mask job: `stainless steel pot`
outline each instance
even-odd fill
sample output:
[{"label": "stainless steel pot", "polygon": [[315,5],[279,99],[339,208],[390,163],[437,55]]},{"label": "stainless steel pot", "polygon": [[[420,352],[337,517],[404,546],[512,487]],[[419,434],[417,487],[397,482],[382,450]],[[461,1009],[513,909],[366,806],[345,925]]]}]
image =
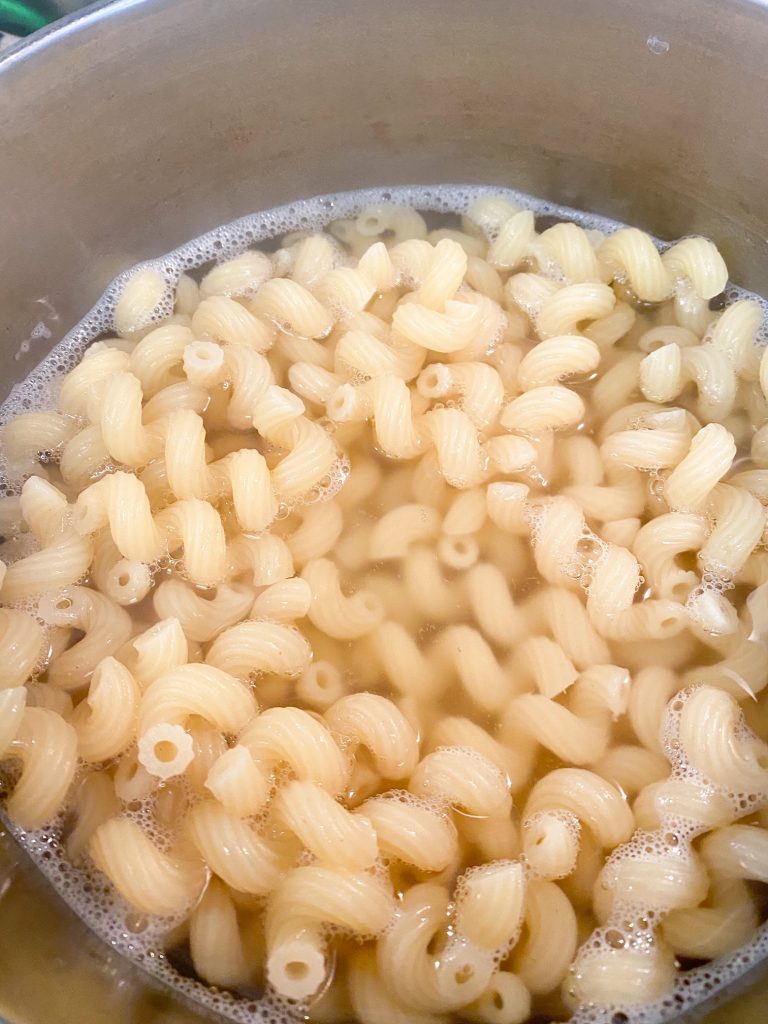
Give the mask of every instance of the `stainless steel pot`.
[{"label": "stainless steel pot", "polygon": [[[90,306],[116,270],[244,213],[302,196],[363,185],[452,181],[500,183],[631,221],[667,238],[694,231],[712,236],[726,255],[735,280],[764,293],[768,288],[768,197],[763,172],[768,150],[768,5],[760,0],[445,0],[116,0],[73,17],[0,60],[0,394],[4,394]],[[199,1017],[160,994],[85,932],[18,858],[7,838],[0,843],[0,1009],[16,1024],[191,1022]],[[747,1022],[745,1002],[731,1019]]]}]

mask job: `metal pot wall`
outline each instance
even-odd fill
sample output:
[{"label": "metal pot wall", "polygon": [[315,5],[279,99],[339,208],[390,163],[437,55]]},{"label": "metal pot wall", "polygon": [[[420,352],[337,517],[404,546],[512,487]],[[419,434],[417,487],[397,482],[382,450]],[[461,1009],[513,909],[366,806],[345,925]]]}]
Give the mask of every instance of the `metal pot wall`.
[{"label": "metal pot wall", "polygon": [[[440,0],[115,0],[41,34],[0,62],[0,398],[89,307],[116,271],[237,216],[301,196],[367,185],[450,181],[499,183],[630,221],[665,237],[700,231],[717,240],[737,282],[765,293],[768,289],[768,197],[763,174],[768,148],[768,8],[759,0]],[[0,895],[4,876],[12,880],[0,906],[0,1010],[17,1024],[197,1020],[192,1012],[173,1005],[86,933],[18,858],[7,839],[0,842]]]}]

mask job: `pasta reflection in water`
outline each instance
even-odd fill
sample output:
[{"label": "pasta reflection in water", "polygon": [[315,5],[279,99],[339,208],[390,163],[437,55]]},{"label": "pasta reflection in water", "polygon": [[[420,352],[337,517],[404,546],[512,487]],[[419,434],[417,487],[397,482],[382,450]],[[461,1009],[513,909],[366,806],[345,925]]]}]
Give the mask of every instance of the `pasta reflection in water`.
[{"label": "pasta reflection in water", "polygon": [[[763,309],[749,296],[716,310],[728,273],[713,243],[692,237],[661,250],[636,228],[602,232],[565,222],[537,231],[534,213],[497,194],[479,193],[452,226],[432,229],[415,209],[377,204],[319,230],[285,236],[275,252],[245,251],[196,276],[149,264],[123,279],[112,300],[112,334],[93,343],[59,382],[56,406],[13,416],[3,429],[10,493],[2,502],[0,753],[7,768],[7,816],[29,850],[54,849],[53,872],[91,922],[133,954],[207,983],[224,1011],[237,1019],[516,1024],[534,1014],[573,1020],[658,1019],[680,1005],[681,968],[755,946],[762,905],[754,885],[768,883],[768,721],[764,704],[768,618],[768,359],[755,346]],[[692,973],[694,999],[714,983]]]}]

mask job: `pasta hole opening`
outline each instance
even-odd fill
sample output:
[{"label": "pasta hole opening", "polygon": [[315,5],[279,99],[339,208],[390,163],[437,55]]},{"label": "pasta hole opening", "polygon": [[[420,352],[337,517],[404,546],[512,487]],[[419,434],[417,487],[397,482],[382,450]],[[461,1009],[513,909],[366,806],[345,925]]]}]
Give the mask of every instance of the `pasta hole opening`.
[{"label": "pasta hole opening", "polygon": [[503,1011],[505,1005],[504,1000],[502,994],[498,990],[494,990],[491,999],[492,1006],[498,1011]]},{"label": "pasta hole opening", "polygon": [[160,740],[153,748],[155,757],[162,763],[170,763],[176,758],[178,751],[176,745],[172,742],[168,740]]},{"label": "pasta hole opening", "polygon": [[293,960],[285,964],[284,970],[286,977],[292,981],[302,981],[309,975],[310,969],[309,965],[303,961]]},{"label": "pasta hole opening", "polygon": [[130,582],[130,577],[128,573],[124,572],[118,576],[117,582],[120,587],[127,587]]},{"label": "pasta hole opening", "polygon": [[671,591],[672,599],[680,603],[684,603],[688,597],[689,587],[685,582],[680,582],[672,586]]},{"label": "pasta hole opening", "polygon": [[56,601],[54,606],[56,610],[63,611],[69,610],[72,606],[72,600],[67,597],[61,597]]},{"label": "pasta hole opening", "polygon": [[457,985],[461,986],[467,984],[474,976],[474,969],[472,965],[467,963],[463,965],[454,972],[454,979]]}]

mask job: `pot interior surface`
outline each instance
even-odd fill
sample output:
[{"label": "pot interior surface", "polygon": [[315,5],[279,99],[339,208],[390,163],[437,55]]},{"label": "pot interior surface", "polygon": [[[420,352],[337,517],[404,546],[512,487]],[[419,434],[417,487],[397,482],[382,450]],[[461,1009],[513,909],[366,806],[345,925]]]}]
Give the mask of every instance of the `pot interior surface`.
[{"label": "pot interior surface", "polygon": [[[6,255],[0,285],[0,399],[84,315],[116,272],[236,217],[305,196],[376,185],[460,182],[503,185],[636,224],[663,238],[703,232],[720,247],[736,282],[763,294],[768,290],[768,201],[763,172],[768,146],[768,10],[752,0],[582,0],[577,4],[552,0],[272,0],[116,0],[42,34],[0,60],[0,251]],[[0,839],[0,1011],[16,1024],[91,1020],[189,1022],[203,1018],[152,987],[141,974],[89,935],[3,835]],[[756,995],[710,1020],[763,1021],[765,995]]]}]

